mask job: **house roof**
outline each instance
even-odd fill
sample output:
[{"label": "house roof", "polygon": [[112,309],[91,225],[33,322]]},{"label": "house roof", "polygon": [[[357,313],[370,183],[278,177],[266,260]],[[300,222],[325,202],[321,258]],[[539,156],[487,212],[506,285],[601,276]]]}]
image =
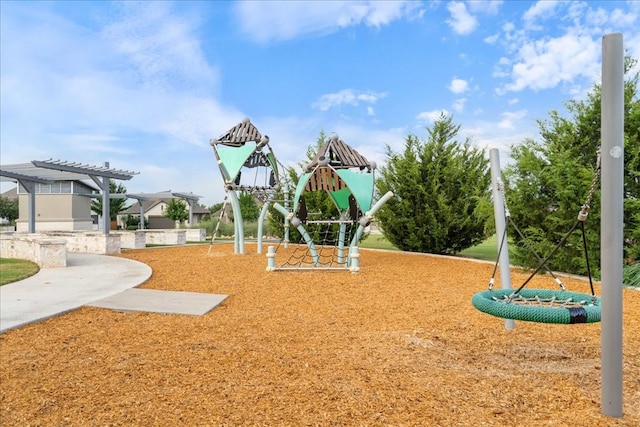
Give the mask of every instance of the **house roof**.
[{"label": "house roof", "polygon": [[[145,213],[152,209],[161,203],[168,203],[171,198],[164,199],[144,199],[135,203],[127,209],[121,212],[121,214],[130,214],[139,215],[141,207],[141,201],[143,204]],[[202,214],[209,213],[209,210],[195,203],[196,204],[192,204],[193,208],[192,213],[197,214]]]},{"label": "house roof", "polygon": [[127,193],[124,195],[128,198],[139,200],[147,200],[168,199],[179,198],[192,201],[197,201],[202,197],[190,192],[174,192],[170,190],[166,191],[159,192],[153,193]]},{"label": "house roof", "polygon": [[[142,201],[144,208],[145,213],[152,209],[160,203],[163,202],[167,203],[167,200],[158,199],[156,200],[146,200]],[[127,209],[120,212],[120,214],[130,214],[139,215],[141,208],[141,201],[136,202]]]},{"label": "house roof", "polygon": [[16,199],[18,198],[17,187],[14,187],[10,189],[3,193],[2,192],[2,197],[4,197],[10,199]]}]

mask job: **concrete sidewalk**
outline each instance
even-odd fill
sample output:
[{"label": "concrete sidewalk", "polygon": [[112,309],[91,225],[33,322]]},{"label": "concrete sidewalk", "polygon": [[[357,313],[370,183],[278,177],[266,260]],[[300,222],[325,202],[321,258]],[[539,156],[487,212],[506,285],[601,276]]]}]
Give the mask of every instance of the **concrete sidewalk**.
[{"label": "concrete sidewalk", "polygon": [[21,281],[0,286],[0,333],[30,323],[42,320],[69,311],[140,285],[150,278],[152,272],[151,268],[145,264],[132,260],[111,256],[75,253],[67,253],[67,267],[42,269],[35,275]]}]

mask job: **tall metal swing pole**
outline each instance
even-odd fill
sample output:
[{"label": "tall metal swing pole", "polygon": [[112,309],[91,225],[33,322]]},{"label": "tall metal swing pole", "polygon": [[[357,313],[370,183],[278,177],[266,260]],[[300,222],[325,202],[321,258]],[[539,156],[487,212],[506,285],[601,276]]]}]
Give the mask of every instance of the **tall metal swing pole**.
[{"label": "tall metal swing pole", "polygon": [[624,146],[623,134],[624,122],[624,62],[623,35],[619,33],[605,34],[602,40],[602,82],[601,121],[602,152],[601,209],[601,270],[602,274],[601,343],[601,377],[602,381],[601,398],[601,412],[605,415],[613,417],[623,417],[623,404],[622,400],[623,388],[622,374],[623,368],[622,301],[623,277],[623,198]]},{"label": "tall metal swing pole", "polygon": [[[505,206],[503,196],[501,177],[501,168],[499,158],[499,150],[494,148],[490,150],[490,163],[492,187],[493,201],[496,230],[496,234],[498,237],[498,251],[502,245],[499,257],[501,289],[511,289],[511,285],[510,264],[506,231]],[[505,319],[505,329],[515,329],[515,321],[512,319]],[[505,241],[501,243],[501,238],[504,234]]]}]

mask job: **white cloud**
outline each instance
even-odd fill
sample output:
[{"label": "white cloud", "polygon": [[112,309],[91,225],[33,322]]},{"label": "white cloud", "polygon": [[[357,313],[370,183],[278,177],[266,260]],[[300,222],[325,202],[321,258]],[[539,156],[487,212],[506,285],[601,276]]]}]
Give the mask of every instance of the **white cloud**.
[{"label": "white cloud", "polygon": [[527,116],[527,110],[520,110],[513,112],[505,112],[501,113],[502,119],[498,124],[498,127],[502,129],[515,129],[515,122],[519,121]]},{"label": "white cloud", "polygon": [[485,37],[483,40],[485,43],[490,44],[495,44],[499,38],[500,36],[497,32],[496,34],[489,36]]},{"label": "white cloud", "polygon": [[578,77],[583,77],[593,82],[599,75],[600,67],[598,63],[600,52],[600,46],[590,37],[586,35],[567,34],[561,37],[531,41],[522,46],[517,55],[518,59],[511,69],[511,76],[512,82],[503,87],[508,91],[517,92],[527,88],[535,90],[550,89],[561,83],[570,83]]},{"label": "white cloud", "polygon": [[[150,132],[157,135],[158,145],[168,138],[190,144],[206,144],[205,132],[211,128],[211,116],[205,118],[202,112],[216,113],[213,117],[225,117],[233,114],[233,109],[222,108],[205,95],[215,90],[218,83],[217,70],[208,65],[199,47],[196,32],[198,21],[191,21],[184,15],[175,14],[163,3],[139,3],[126,3],[118,19],[103,29],[91,30],[86,27],[78,27],[54,14],[23,21],[3,21],[3,27],[13,35],[13,43],[3,46],[3,98],[3,114],[37,118],[39,128],[46,134],[61,134],[60,128],[68,129],[70,135],[81,134],[109,135],[120,138],[129,133]],[[3,136],[11,136],[15,119],[3,126]],[[43,49],[41,40],[47,38],[47,49]],[[195,135],[192,129],[201,129],[201,133]],[[54,147],[61,151],[65,145]],[[55,23],[47,26],[42,21]],[[20,29],[7,27],[19,25]]]},{"label": "white cloud", "polygon": [[[617,8],[607,11],[601,8],[592,8],[588,2],[566,2],[540,1],[525,12],[523,16],[524,27],[520,30],[512,23],[503,25],[500,39],[508,54],[502,57],[496,65],[493,76],[510,80],[496,89],[498,95],[530,89],[535,91],[561,87],[563,91],[573,96],[581,94],[600,78],[601,66],[601,39],[603,34],[614,32],[624,32],[627,52],[633,56],[632,50],[638,51],[637,45],[628,41],[638,39],[640,6],[634,6],[632,1],[627,11],[623,12]],[[540,23],[551,18],[559,20],[567,25],[556,27],[561,33],[556,35],[548,32],[541,38],[532,37]]]},{"label": "white cloud", "polygon": [[378,28],[398,19],[411,19],[422,16],[424,11],[421,7],[420,3],[411,1],[312,1],[242,1],[235,4],[235,20],[239,29],[246,37],[259,43],[287,40],[304,35],[321,35],[333,33],[343,28],[363,24],[370,27]]},{"label": "white cloud", "polygon": [[476,28],[478,24],[476,17],[470,14],[465,4],[466,3],[453,1],[447,4],[447,9],[451,15],[451,19],[446,20],[446,21],[456,34],[463,35],[467,35],[473,32]]},{"label": "white cloud", "polygon": [[542,27],[538,26],[536,20],[543,20],[554,16],[558,2],[554,0],[539,0],[525,12],[522,18],[524,22],[526,27],[530,29],[541,29]]},{"label": "white cloud", "polygon": [[386,93],[364,92],[359,92],[352,89],[345,89],[336,93],[326,94],[319,97],[311,106],[322,111],[326,111],[334,107],[345,104],[349,105],[358,106],[361,102],[364,103],[375,104],[380,99],[386,97]]},{"label": "white cloud", "polygon": [[519,127],[517,132],[511,129],[503,129],[498,127],[496,122],[479,120],[474,122],[469,123],[460,129],[460,136],[466,138],[470,138],[472,144],[485,150],[498,149],[500,153],[501,168],[507,166],[512,160],[509,155],[512,146],[520,143],[526,139],[534,138],[537,133],[537,129],[532,124],[524,123]]},{"label": "white cloud", "polygon": [[467,99],[465,98],[460,98],[455,100],[452,106],[453,110],[459,113],[463,112],[466,104]]},{"label": "white cloud", "polygon": [[127,147],[127,142],[123,141],[119,138],[111,135],[83,134],[70,134],[66,135],[51,135],[52,140],[56,140],[68,144],[69,148],[85,151],[90,151],[102,153],[115,154],[123,156],[136,154],[130,147]]},{"label": "white cloud", "polygon": [[498,13],[501,5],[504,3],[502,0],[485,0],[481,1],[470,1],[467,3],[470,11],[478,13],[483,13],[487,14],[494,15]]},{"label": "white cloud", "polygon": [[416,117],[418,120],[426,122],[430,124],[435,122],[437,120],[442,116],[449,116],[450,112],[445,109],[435,110],[423,112],[419,113]]},{"label": "white cloud", "polygon": [[448,88],[452,93],[456,94],[460,94],[466,92],[468,89],[468,83],[467,81],[462,79],[454,78],[449,85]]},{"label": "white cloud", "polygon": [[[31,13],[2,14],[2,35],[11,34],[11,43],[2,43],[2,163],[13,163],[54,158],[96,165],[108,160],[113,167],[141,172],[145,170],[169,170],[180,156],[202,152],[188,161],[195,169],[211,169],[216,162],[207,141],[239,121],[242,117],[233,106],[224,106],[212,99],[219,85],[217,68],[208,64],[200,47],[198,29],[201,21],[187,12],[176,13],[168,2],[124,3],[122,9],[103,17],[101,22],[85,22],[81,25],[53,12],[54,8],[37,8]],[[139,192],[149,191],[170,175],[164,173],[153,176],[136,176],[130,184]],[[198,176],[191,191],[202,191],[212,184],[197,184]],[[138,183],[149,184],[147,188],[137,187]],[[213,194],[211,188],[205,195]]]},{"label": "white cloud", "polygon": [[197,18],[174,13],[171,3],[163,2],[148,2],[144,3],[124,2],[121,6],[121,14],[117,21],[107,26],[103,31],[103,35],[113,48],[116,54],[121,55],[134,65],[137,73],[143,81],[153,80],[158,83],[165,83],[170,79],[172,84],[181,83],[187,88],[195,84],[201,87],[207,87],[217,84],[217,74],[215,69],[208,64],[203,54],[196,30],[200,23]]}]

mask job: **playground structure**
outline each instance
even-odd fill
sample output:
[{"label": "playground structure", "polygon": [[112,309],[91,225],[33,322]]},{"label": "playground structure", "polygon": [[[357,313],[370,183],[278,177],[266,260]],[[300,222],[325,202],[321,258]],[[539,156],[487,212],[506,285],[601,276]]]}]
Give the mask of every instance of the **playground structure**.
[{"label": "playground structure", "polygon": [[[601,300],[595,297],[591,284],[591,295],[566,293],[566,297],[557,305],[558,293],[553,291],[522,292],[528,280],[513,293],[510,289],[510,279],[499,293],[493,294],[491,286],[488,292],[476,294],[471,302],[481,311],[504,318],[507,329],[513,328],[513,319],[550,323],[585,323],[602,321],[601,348],[602,381],[601,392],[601,414],[613,417],[623,417],[622,387],[622,285],[624,136],[624,63],[622,34],[614,33],[603,36],[602,85],[602,188],[607,190],[602,192],[601,247],[602,282],[606,284]],[[289,211],[277,203],[273,205],[300,233],[311,256],[310,266],[316,268],[322,264],[317,246],[303,224],[311,224],[303,196],[304,191],[326,191],[334,202],[340,215],[339,219],[324,220],[330,225],[339,227],[338,259],[354,271],[358,270],[357,243],[372,216],[393,194],[387,193],[373,205],[362,203],[372,199],[374,179],[351,176],[349,168],[357,167],[370,173],[376,168],[364,163],[360,157],[348,158],[341,150],[346,144],[333,134],[304,172],[296,189],[293,210]],[[499,255],[503,278],[509,277],[508,252],[501,247],[506,240],[505,219],[499,206],[495,203],[496,231],[505,236],[500,243]],[[580,226],[584,235],[584,223],[588,214],[589,202],[595,187],[597,176],[592,183],[589,196],[578,215],[578,219],[567,235]],[[351,241],[346,258],[343,250],[348,234],[342,225],[358,222],[358,228]],[[274,248],[269,247],[267,271],[276,270]],[[222,171],[227,186],[231,181],[229,173]],[[547,258],[540,262],[534,274],[546,265]],[[371,199],[365,196],[370,181]],[[303,260],[292,267],[302,268]],[[494,181],[494,200],[498,192]],[[221,159],[216,152],[219,163],[223,169]],[[584,299],[573,305],[574,299]],[[506,304],[513,304],[505,310]]]},{"label": "playground structure", "polygon": [[[262,135],[249,119],[245,119],[218,138],[210,141],[223,178],[226,194],[218,223],[212,237],[209,254],[228,203],[232,207],[234,227],[234,253],[244,255],[244,226],[239,200],[239,193],[250,193],[263,203],[258,221],[257,252],[261,254],[264,222],[270,204],[284,216],[284,237],[281,242],[288,248],[291,225],[300,235],[299,243],[288,261],[276,267],[275,262],[276,247],[269,247],[267,270],[298,269],[349,269],[354,272],[358,271],[358,243],[376,211],[394,194],[388,192],[375,203],[375,165],[339,138],[337,134],[331,135],[306,167],[298,181],[292,203],[289,199],[289,183],[280,175],[278,162],[266,135]],[[311,192],[324,192],[336,208],[331,218],[312,218],[313,213],[308,212],[305,194]],[[274,200],[276,194],[283,194],[282,204]],[[253,175],[245,170],[255,170]]]},{"label": "playground structure", "polygon": [[[370,224],[374,214],[394,194],[389,192],[374,203],[375,165],[339,138],[338,134],[332,134],[320,149],[299,178],[294,195],[293,206],[291,211],[278,203],[274,203],[274,208],[285,217],[285,228],[289,224],[296,228],[301,237],[300,243],[285,263],[276,267],[275,258],[276,248],[269,247],[267,270],[271,271],[290,269],[347,269],[356,273],[359,269],[359,257],[357,244],[362,237],[365,228]],[[331,218],[312,219],[307,207],[305,195],[311,192],[324,192],[336,208]]]},{"label": "playground structure", "polygon": [[[249,193],[262,202],[262,206],[258,222],[258,253],[261,253],[264,221],[270,203],[275,195],[281,188],[281,184],[277,160],[269,142],[269,136],[261,134],[248,118],[245,119],[218,138],[210,140],[224,183],[226,194],[215,231],[212,236],[211,245],[213,244],[219,225],[229,203],[232,208],[234,227],[234,250],[236,254],[245,254],[244,235],[244,225],[239,200],[239,193]],[[252,181],[250,175],[251,170],[255,171]]]}]

